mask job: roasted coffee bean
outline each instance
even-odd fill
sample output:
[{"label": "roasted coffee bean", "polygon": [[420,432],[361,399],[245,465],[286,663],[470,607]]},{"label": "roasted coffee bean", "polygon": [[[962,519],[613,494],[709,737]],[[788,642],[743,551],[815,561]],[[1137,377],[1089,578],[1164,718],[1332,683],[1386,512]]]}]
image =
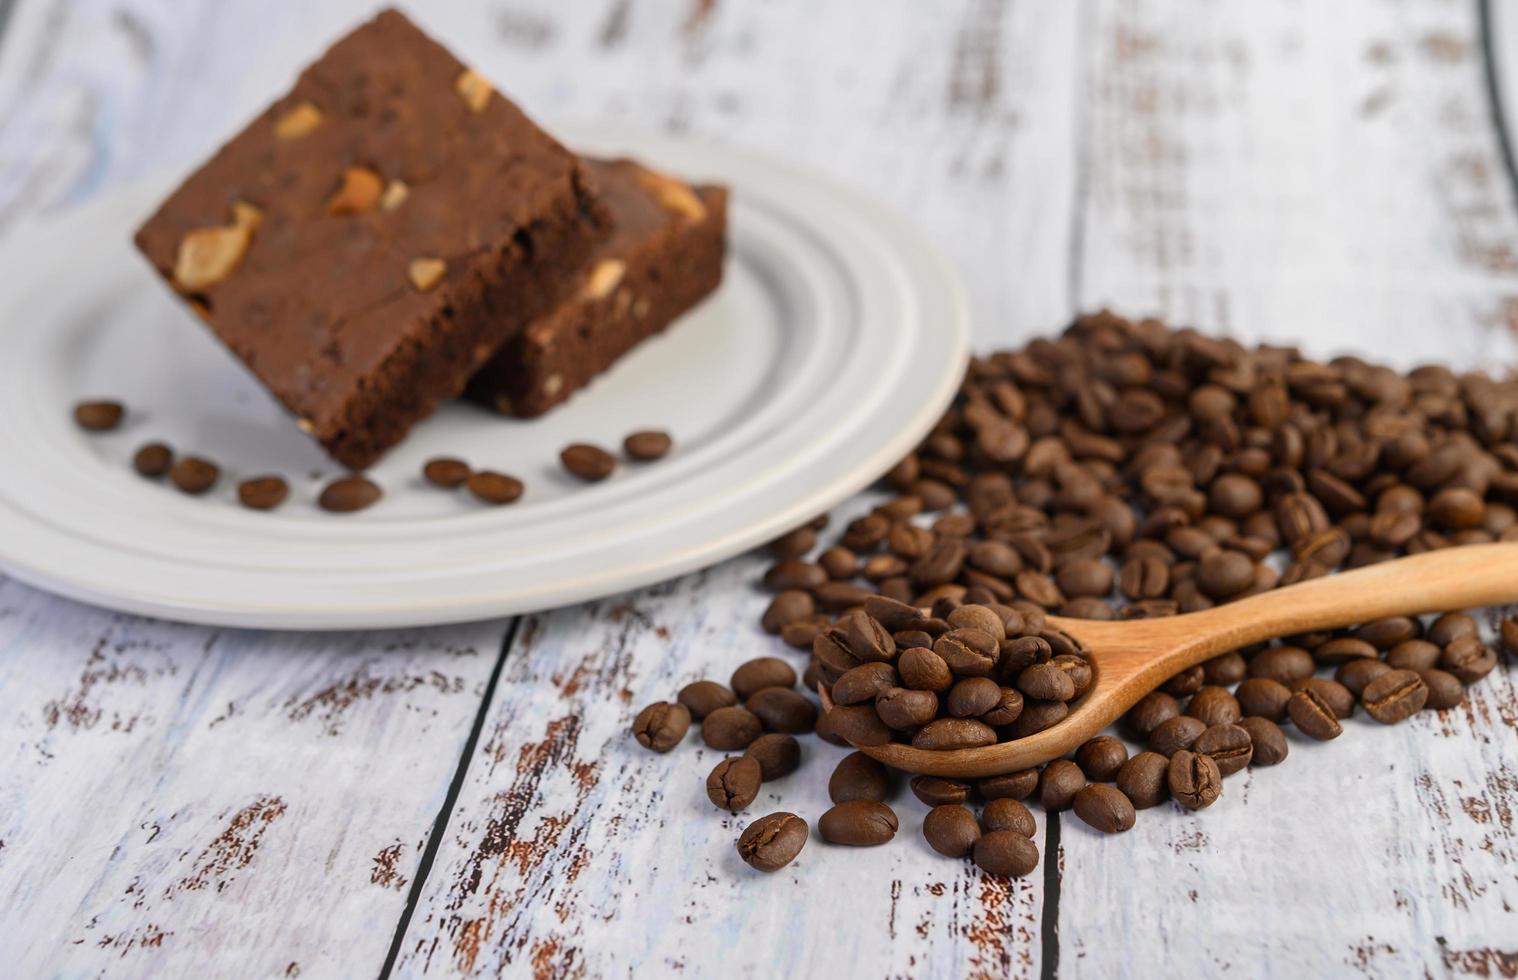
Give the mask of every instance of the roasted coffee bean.
[{"label": "roasted coffee bean", "polygon": [[1203,665],[1205,685],[1231,686],[1244,680],[1247,675],[1247,660],[1237,651],[1223,654],[1207,660]]},{"label": "roasted coffee bean", "polygon": [[1242,682],[1235,691],[1235,697],[1239,704],[1242,715],[1246,717],[1263,717],[1277,722],[1285,717],[1286,704],[1292,694],[1288,687],[1273,679],[1262,677],[1253,677]]},{"label": "roasted coffee bean", "polygon": [[150,478],[158,478],[167,473],[173,462],[173,451],[165,444],[158,441],[141,446],[134,456],[133,467],[138,474]]},{"label": "roasted coffee bean", "polygon": [[1242,717],[1242,711],[1236,698],[1224,688],[1219,686],[1207,686],[1194,695],[1187,705],[1185,713],[1202,721],[1208,726],[1234,723]]},{"label": "roasted coffee bean", "polygon": [[835,628],[830,628],[814,636],[812,644],[813,657],[820,664],[824,674],[830,682],[861,663],[848,648],[846,639],[840,631]]},{"label": "roasted coffee bean", "polygon": [[786,624],[780,631],[781,639],[788,645],[799,650],[811,650],[818,636],[830,628],[830,624],[825,617],[818,616]]},{"label": "roasted coffee bean", "polygon": [[983,835],[976,841],[973,850],[974,863],[984,872],[1009,877],[1023,877],[1033,872],[1038,864],[1039,856],[1037,847],[1030,839],[1013,831],[994,831]]},{"label": "roasted coffee bean", "polygon": [[520,499],[525,490],[524,484],[518,479],[509,475],[489,470],[484,470],[470,474],[464,483],[469,493],[483,503],[498,506],[510,504]]},{"label": "roasted coffee bean", "polygon": [[866,663],[848,671],[831,686],[830,695],[837,704],[849,705],[873,702],[877,696],[900,686],[900,679],[895,668],[890,663]]},{"label": "roasted coffee bean", "polygon": [[673,443],[668,433],[661,430],[640,430],[627,435],[623,442],[623,450],[629,458],[639,461],[656,461],[669,453]]},{"label": "roasted coffee bean", "polygon": [[190,456],[177,459],[169,469],[169,478],[180,491],[192,495],[200,495],[210,490],[218,480],[220,472],[218,467],[213,463],[200,457]]},{"label": "roasted coffee bean", "polygon": [[945,618],[953,629],[974,629],[991,637],[998,642],[1006,636],[1004,619],[993,608],[984,605],[968,604],[956,608]]},{"label": "roasted coffee bean", "polygon": [[892,636],[880,623],[861,610],[855,610],[839,620],[839,627],[843,632],[847,645],[855,657],[862,662],[884,662],[895,658],[896,648]]},{"label": "roasted coffee bean", "polygon": [[1092,738],[1079,747],[1075,753],[1074,760],[1089,780],[1096,782],[1108,782],[1114,779],[1117,773],[1128,758],[1128,749],[1119,739],[1104,735]]},{"label": "roasted coffee bean", "polygon": [[1389,668],[1419,671],[1432,668],[1436,665],[1443,651],[1439,646],[1425,640],[1413,639],[1395,645],[1387,653],[1385,663]]},{"label": "roasted coffee bean", "polygon": [[1113,588],[1114,573],[1106,563],[1097,558],[1071,560],[1059,567],[1056,577],[1056,583],[1066,596],[1071,598],[1086,597],[1103,597],[1108,595]]},{"label": "roasted coffee bean", "polygon": [[1026,769],[1010,773],[981,779],[975,784],[977,792],[984,800],[1006,799],[1023,800],[1030,796],[1038,786],[1039,771],[1035,769]]},{"label": "roasted coffee bean", "polygon": [[652,703],[640,711],[634,720],[633,733],[640,745],[658,752],[668,752],[683,739],[690,726],[691,715],[684,705],[660,701]]},{"label": "roasted coffee bean", "polygon": [[965,806],[958,804],[947,804],[932,808],[923,819],[923,831],[925,839],[934,850],[946,856],[958,858],[970,855],[981,834],[981,829],[973,813]]},{"label": "roasted coffee bean", "polygon": [[873,705],[856,705],[848,706],[837,705],[825,715],[829,730],[854,746],[871,746],[884,745],[891,741],[891,732]]},{"label": "roasted coffee bean", "polygon": [[1314,649],[1313,654],[1316,661],[1321,664],[1336,665],[1350,659],[1361,657],[1374,658],[1378,656],[1378,650],[1368,642],[1354,637],[1340,637],[1321,644]]},{"label": "roasted coffee bean", "polygon": [[1247,730],[1236,724],[1221,724],[1209,727],[1196,738],[1191,750],[1209,757],[1216,763],[1221,775],[1225,777],[1243,769],[1249,764],[1252,754],[1252,741]]},{"label": "roasted coffee bean", "polygon": [[983,810],[982,819],[986,831],[1012,831],[1031,838],[1036,834],[1036,824],[1032,813],[1020,801],[1003,797],[988,801]]},{"label": "roasted coffee bean", "polygon": [[1216,801],[1222,791],[1222,776],[1216,763],[1207,755],[1182,750],[1170,758],[1167,773],[1167,785],[1171,796],[1186,808],[1194,810],[1204,809]]},{"label": "roasted coffee bean", "polygon": [[772,634],[780,634],[785,627],[793,623],[811,618],[816,615],[816,605],[810,593],[799,590],[787,590],[775,595],[761,618],[761,625],[764,630]]},{"label": "roasted coffee bean", "polygon": [[79,427],[87,431],[100,432],[114,430],[120,425],[125,413],[124,406],[118,401],[91,401],[76,404],[73,411],[74,420]]},{"label": "roasted coffee bean", "polygon": [[1238,723],[1249,735],[1252,747],[1250,766],[1272,766],[1278,764],[1286,758],[1288,751],[1288,744],[1285,736],[1275,721],[1264,717],[1255,716],[1244,718]]},{"label": "roasted coffee bean", "polygon": [[1299,647],[1291,646],[1271,647],[1254,656],[1248,663],[1248,675],[1253,678],[1267,678],[1287,686],[1296,681],[1312,676],[1316,668],[1316,663],[1309,652]]},{"label": "roasted coffee bean", "polygon": [[1023,561],[1016,549],[1003,541],[987,540],[976,542],[970,546],[967,556],[968,563],[975,568],[1003,579],[1010,579],[1023,569]]},{"label": "roasted coffee bean", "polygon": [[282,478],[277,476],[265,476],[242,481],[238,486],[239,501],[246,508],[257,510],[269,510],[277,508],[287,499],[289,491],[288,483]]},{"label": "roasted coffee bean", "polygon": [[767,731],[797,734],[812,732],[816,725],[818,710],[813,702],[792,688],[782,687],[767,687],[757,691],[744,701],[745,707],[759,719]]},{"label": "roasted coffee bean", "polygon": [[832,580],[847,580],[856,576],[859,566],[858,556],[852,551],[841,546],[834,546],[823,551],[816,561]]},{"label": "roasted coffee bean", "polygon": [[1092,828],[1104,833],[1117,833],[1127,831],[1135,825],[1136,817],[1134,804],[1117,788],[1103,784],[1091,784],[1081,789],[1074,797],[1072,807],[1077,816]]},{"label": "roasted coffee bean", "polygon": [[1081,656],[1069,654],[1061,654],[1051,659],[1050,664],[1066,673],[1071,679],[1075,688],[1074,697],[1078,698],[1085,694],[1094,680],[1094,674],[1090,662]]},{"label": "roasted coffee bean", "polygon": [[1311,689],[1332,709],[1338,719],[1343,720],[1352,716],[1357,703],[1355,695],[1344,685],[1329,679],[1314,677],[1296,683],[1290,688],[1294,691],[1304,689]]},{"label": "roasted coffee bean", "polygon": [[1144,751],[1130,758],[1120,769],[1116,778],[1116,785],[1137,809],[1149,808],[1162,802],[1169,796],[1168,779],[1169,758],[1153,751]]},{"label": "roasted coffee bean", "polygon": [[1204,684],[1204,673],[1201,665],[1196,665],[1173,676],[1162,685],[1160,689],[1166,693],[1181,697],[1196,693]]},{"label": "roasted coffee bean", "polygon": [[446,489],[453,489],[464,485],[472,474],[472,468],[462,460],[449,457],[437,457],[427,461],[424,465],[422,473],[425,481],[435,486]]},{"label": "roasted coffee bean", "polygon": [[934,642],[933,651],[938,654],[955,674],[962,677],[979,676],[988,676],[995,670],[1000,653],[998,644],[992,637],[978,630],[960,628],[940,637]]},{"label": "roasted coffee bean", "polygon": [[954,680],[953,673],[943,658],[931,650],[914,647],[903,652],[897,661],[897,669],[904,687],[916,690],[943,692],[950,688]]},{"label": "roasted coffee bean", "polygon": [[1437,666],[1457,677],[1463,684],[1470,685],[1485,677],[1496,666],[1496,655],[1494,650],[1483,642],[1474,634],[1465,634],[1456,637],[1446,645]]},{"label": "roasted coffee bean", "polygon": [[1190,749],[1201,733],[1207,729],[1207,724],[1199,719],[1188,715],[1181,715],[1168,719],[1157,726],[1148,738],[1148,749],[1168,757],[1181,750]]},{"label": "roasted coffee bean", "polygon": [[1009,734],[1013,740],[1023,738],[1054,726],[1065,719],[1070,714],[1067,702],[1054,702],[1025,699],[1022,710],[1010,727]]},{"label": "roasted coffee bean", "polygon": [[1218,550],[1201,557],[1198,565],[1196,581],[1205,593],[1215,599],[1229,598],[1243,592],[1253,584],[1255,579],[1255,563],[1249,556],[1237,551]]},{"label": "roasted coffee bean", "polygon": [[1359,658],[1342,663],[1335,672],[1334,679],[1358,698],[1366,686],[1382,674],[1394,669],[1384,661],[1365,658]]},{"label": "roasted coffee bean", "polygon": [[1181,713],[1179,702],[1171,695],[1156,691],[1152,692],[1141,699],[1126,714],[1125,723],[1131,733],[1140,739],[1146,739],[1160,723]]},{"label": "roasted coffee bean", "polygon": [[334,513],[352,513],[366,509],[382,499],[383,492],[379,486],[366,478],[358,476],[349,476],[332,481],[323,489],[318,498],[318,504],[324,510]]},{"label": "roasted coffee bean", "polygon": [[797,559],[782,559],[769,568],[764,578],[765,586],[776,592],[790,590],[811,591],[829,580],[822,566]]},{"label": "roasted coffee bean", "polygon": [[1008,639],[999,645],[999,659],[998,668],[1002,677],[1013,679],[1024,669],[1034,664],[1050,662],[1053,650],[1047,640],[1037,636],[1024,636],[1014,639]]},{"label": "roasted coffee bean", "polygon": [[990,709],[980,714],[980,720],[994,727],[1000,727],[1014,724],[1020,718],[1026,702],[1020,692],[1008,687],[1000,687],[998,693],[997,701]]},{"label": "roasted coffee bean", "polygon": [[911,744],[916,748],[935,751],[974,748],[993,744],[998,740],[995,730],[981,721],[970,718],[939,718],[926,724],[914,734]]},{"label": "roasted coffee bean", "polygon": [[948,804],[963,803],[968,799],[970,792],[970,784],[947,778],[921,775],[913,778],[910,782],[911,791],[921,801],[930,807]]},{"label": "roasted coffee bean", "polygon": [[716,807],[736,814],[746,808],[757,797],[763,779],[761,766],[757,760],[747,755],[723,759],[714,767],[706,782],[707,796]]},{"label": "roasted coffee bean", "polygon": [[926,618],[920,609],[907,603],[896,601],[883,596],[873,596],[866,599],[863,605],[865,612],[889,631],[896,632],[901,630],[918,628]]},{"label": "roasted coffee bean", "polygon": [[1463,702],[1465,694],[1463,686],[1457,677],[1445,671],[1433,668],[1417,671],[1429,691],[1425,708],[1432,710],[1444,710],[1458,706]]},{"label": "roasted coffee bean", "polygon": [[1162,598],[1170,586],[1169,564],[1155,556],[1145,556],[1130,559],[1121,566],[1118,579],[1118,589],[1124,597],[1136,601]]},{"label": "roasted coffee bean", "polygon": [[708,747],[721,751],[735,751],[744,749],[762,734],[763,724],[760,719],[745,707],[729,706],[714,709],[702,720],[702,738]]},{"label": "roasted coffee bean", "polygon": [[1019,690],[1028,697],[1046,701],[1070,701],[1075,695],[1075,683],[1067,673],[1051,663],[1029,666],[1019,673],[1016,683]]},{"label": "roasted coffee bean", "polygon": [[901,688],[892,688],[879,694],[874,703],[874,709],[879,717],[887,726],[898,731],[911,732],[933,721],[938,714],[939,700],[936,694],[930,691]]},{"label": "roasted coffee bean", "polygon": [[1416,619],[1404,616],[1392,616],[1373,621],[1362,625],[1353,632],[1355,637],[1369,643],[1380,651],[1388,651],[1401,643],[1419,638],[1422,628]]},{"label": "roasted coffee bean", "polygon": [[904,630],[892,634],[895,643],[899,654],[911,649],[916,648],[930,650],[936,637],[922,630]]},{"label": "roasted coffee bean", "polygon": [[821,816],[818,825],[822,837],[831,843],[852,846],[876,846],[888,842],[899,828],[896,816],[887,804],[871,800],[852,800],[834,805]]},{"label": "roasted coffee bean", "polygon": [[885,766],[862,752],[855,751],[844,757],[835,768],[828,782],[829,797],[834,804],[855,800],[885,801],[890,791],[890,775]]},{"label": "roasted coffee bean", "polygon": [[1430,642],[1443,647],[1447,646],[1457,639],[1468,636],[1474,637],[1479,635],[1478,623],[1469,615],[1464,613],[1447,613],[1437,618],[1429,627],[1424,638]]},{"label": "roasted coffee bean", "polygon": [[1382,724],[1391,724],[1405,720],[1423,708],[1428,699],[1429,689],[1419,674],[1410,670],[1390,670],[1367,685],[1360,697],[1368,715]]},{"label": "roasted coffee bean", "polygon": [[1316,692],[1308,687],[1294,693],[1287,703],[1287,713],[1293,724],[1307,736],[1320,741],[1330,740],[1339,736],[1343,729],[1332,707]]},{"label": "roasted coffee bean", "polygon": [[845,582],[826,581],[812,590],[819,606],[828,611],[837,612],[860,605],[873,592],[860,586]]},{"label": "roasted coffee bean", "polygon": [[1076,793],[1087,785],[1087,780],[1085,775],[1077,764],[1067,759],[1056,759],[1045,766],[1041,773],[1038,787],[1039,801],[1046,811],[1053,812],[1064,810],[1069,808]]},{"label": "roasted coffee bean", "polygon": [[944,707],[950,716],[963,718],[980,716],[993,709],[1001,702],[1002,690],[996,683],[988,678],[966,678],[955,683],[948,693],[944,701]]},{"label": "roasted coffee bean", "polygon": [[698,680],[683,687],[677,697],[677,701],[687,709],[692,717],[699,720],[704,719],[715,710],[736,705],[737,701],[735,694],[725,686],[709,680]]},{"label": "roasted coffee bean", "polygon": [[561,463],[568,472],[583,481],[596,482],[603,480],[612,474],[616,466],[616,459],[607,451],[591,444],[577,443],[568,446],[560,452]]},{"label": "roasted coffee bean", "polygon": [[800,853],[806,843],[809,831],[806,822],[793,813],[777,812],[762,817],[750,824],[742,833],[737,843],[737,850],[742,860],[759,871],[774,872],[788,864]]},{"label": "roasted coffee bean", "polygon": [[786,661],[773,657],[759,657],[747,661],[736,668],[730,679],[730,687],[737,697],[745,700],[761,689],[774,687],[793,688],[798,680],[795,671]]}]

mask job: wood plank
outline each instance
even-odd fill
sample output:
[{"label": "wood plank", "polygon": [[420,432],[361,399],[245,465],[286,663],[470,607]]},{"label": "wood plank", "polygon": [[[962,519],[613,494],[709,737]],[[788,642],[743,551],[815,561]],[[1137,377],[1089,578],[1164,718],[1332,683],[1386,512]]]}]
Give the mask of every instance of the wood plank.
[{"label": "wood plank", "polygon": [[[579,609],[528,619],[510,655],[480,743],[396,963],[397,975],[534,973],[595,976],[678,969],[690,975],[1034,976],[1041,970],[1043,877],[1001,883],[929,851],[920,835],[921,805],[902,792],[900,841],[867,854],[827,845],[815,836],[795,864],[768,878],[744,868],[732,848],[740,828],[759,813],[790,807],[813,822],[826,807],[824,781],[842,751],[808,738],[809,764],[737,819],[725,819],[704,799],[704,778],[719,756],[693,743],[665,758],[637,748],[626,733],[638,708],[703,675],[725,678],[742,659],[784,649],[755,626],[766,600],[752,588],[764,560],[750,555],[670,584]],[[553,108],[567,115],[619,118],[753,144],[835,173],[901,207],[940,241],[967,276],[980,342],[1007,341],[1068,317],[1065,266],[1073,185],[1070,53],[1075,40],[1074,7],[975,2],[933,5],[893,2],[872,5],[868,19],[846,4],[721,5],[700,16],[648,5],[610,4],[595,29],[560,30],[542,48],[522,54],[521,76],[534,77],[534,58],[582,78]]]},{"label": "wood plank", "polygon": [[[1512,311],[1518,283],[1518,221],[1485,114],[1473,4],[1099,4],[1087,35],[1085,163],[1090,194],[1084,208],[1080,299],[1239,335],[1295,342],[1322,356],[1349,349],[1405,364],[1427,359],[1467,366],[1513,362]],[[1097,977],[1233,972],[1275,975],[1512,975],[1518,967],[1518,883],[1511,872],[1518,852],[1518,724],[1512,675],[1501,670],[1478,687],[1468,707],[1389,730],[1359,717],[1334,744],[1316,745],[1295,737],[1285,766],[1231,777],[1219,804],[1199,815],[1170,805],[1143,814],[1132,833],[1106,838],[1065,817],[1059,927],[1061,973]]]}]

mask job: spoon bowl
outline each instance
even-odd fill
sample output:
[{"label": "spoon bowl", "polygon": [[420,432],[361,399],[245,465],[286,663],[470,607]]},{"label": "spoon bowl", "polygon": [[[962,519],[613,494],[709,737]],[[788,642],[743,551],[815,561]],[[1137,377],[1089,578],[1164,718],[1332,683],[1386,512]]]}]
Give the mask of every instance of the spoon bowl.
[{"label": "spoon bowl", "polygon": [[[1350,626],[1390,616],[1414,615],[1518,602],[1518,542],[1462,546],[1406,557],[1273,590],[1199,612],[1148,620],[1102,621],[1048,617],[1049,624],[1067,632],[1085,646],[1095,672],[1092,687],[1070,707],[1069,716],[1049,728],[1023,738],[976,748],[932,751],[898,743],[855,747],[882,763],[914,773],[975,779],[1027,769],[1067,754],[1117,720],[1139,700],[1175,674],[1221,654],[1270,639],[1302,633]],[[825,711],[833,704],[824,684],[818,689]]]}]

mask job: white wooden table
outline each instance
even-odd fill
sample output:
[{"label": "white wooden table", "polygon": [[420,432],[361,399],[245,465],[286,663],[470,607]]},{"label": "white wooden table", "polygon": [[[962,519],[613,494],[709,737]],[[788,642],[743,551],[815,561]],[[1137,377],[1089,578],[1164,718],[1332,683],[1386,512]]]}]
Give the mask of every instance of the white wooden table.
[{"label": "white wooden table", "polygon": [[[1518,975],[1518,711],[1511,663],[1480,685],[1466,708],[1387,730],[1359,721],[1330,746],[1295,745],[1286,766],[1232,778],[1221,804],[1199,816],[1159,807],[1124,836],[1101,838],[1073,819],[1040,821],[1041,874],[1008,885],[926,849],[916,801],[902,799],[900,840],[870,853],[812,844],[780,875],[750,874],[731,848],[740,821],[721,819],[703,799],[709,751],[651,756],[625,736],[636,707],[774,647],[757,629],[759,555],[642,592],[521,620],[404,632],[292,635],[191,628],[99,612],[0,579],[0,969],[7,976],[235,976],[508,975],[820,977]],[[416,5],[421,19],[543,119],[611,119],[756,146],[844,178],[907,212],[945,249],[968,282],[980,346],[1015,344],[1102,303],[1248,337],[1297,341],[1318,355],[1356,347],[1399,363],[1518,364],[1518,211],[1488,102],[1477,5],[1471,0],[1154,2],[1022,0],[432,2]],[[368,11],[366,0],[16,0],[0,42],[0,235],[138,176],[189,166],[240,123],[326,41]],[[808,739],[809,764],[768,801],[816,818],[838,750]]]}]

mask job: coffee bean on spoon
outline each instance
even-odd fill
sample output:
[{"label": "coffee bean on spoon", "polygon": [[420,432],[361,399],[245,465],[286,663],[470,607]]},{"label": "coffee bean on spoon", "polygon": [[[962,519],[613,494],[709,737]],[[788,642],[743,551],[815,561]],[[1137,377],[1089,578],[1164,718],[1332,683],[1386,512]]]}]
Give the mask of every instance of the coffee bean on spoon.
[{"label": "coffee bean on spoon", "polygon": [[611,454],[596,446],[583,443],[575,443],[561,451],[560,458],[565,469],[573,475],[586,482],[599,482],[612,474],[616,467],[616,459]]},{"label": "coffee bean on spoon", "polygon": [[512,503],[520,499],[524,491],[524,484],[515,477],[493,471],[486,470],[472,473],[466,479],[465,486],[472,495],[483,503],[499,506]]},{"label": "coffee bean on spoon", "polygon": [[120,425],[125,413],[124,406],[118,401],[101,400],[83,402],[76,404],[73,411],[74,420],[81,429],[92,432],[102,432],[114,430]]},{"label": "coffee bean on spoon", "polygon": [[277,508],[288,498],[289,488],[288,484],[283,478],[276,476],[263,476],[242,481],[238,486],[239,501],[245,507],[255,510],[269,510]]},{"label": "coffee bean on spoon", "polygon": [[169,469],[169,478],[179,490],[190,495],[200,495],[210,490],[218,480],[220,471],[214,463],[197,456],[186,456],[175,461]]},{"label": "coffee bean on spoon", "polygon": [[334,513],[350,513],[363,510],[371,506],[381,499],[383,492],[378,485],[364,477],[355,475],[337,479],[326,486],[321,492],[318,498],[318,505],[324,510]]},{"label": "coffee bean on spoon", "polygon": [[446,489],[453,489],[463,485],[468,481],[472,473],[471,467],[462,460],[450,457],[437,457],[427,461],[423,468],[423,477],[429,484]]},{"label": "coffee bean on spoon", "polygon": [[737,849],[741,859],[759,871],[774,872],[788,864],[798,855],[805,845],[808,837],[807,823],[794,813],[778,812],[761,817],[748,825],[739,837]]},{"label": "coffee bean on spoon", "polygon": [[653,461],[661,458],[669,452],[672,446],[672,439],[666,432],[659,430],[642,430],[628,435],[624,440],[623,447],[626,454],[631,458],[638,461]]},{"label": "coffee bean on spoon", "polygon": [[158,478],[167,473],[173,462],[173,453],[169,446],[160,442],[153,442],[144,445],[138,449],[133,458],[133,467],[138,474],[148,478]]}]

